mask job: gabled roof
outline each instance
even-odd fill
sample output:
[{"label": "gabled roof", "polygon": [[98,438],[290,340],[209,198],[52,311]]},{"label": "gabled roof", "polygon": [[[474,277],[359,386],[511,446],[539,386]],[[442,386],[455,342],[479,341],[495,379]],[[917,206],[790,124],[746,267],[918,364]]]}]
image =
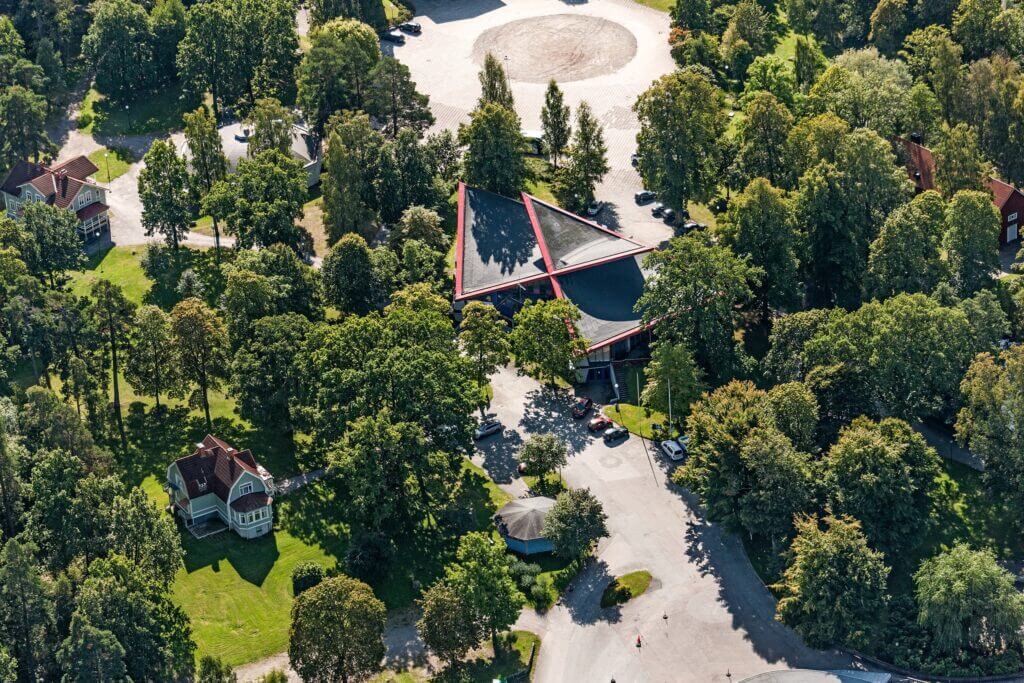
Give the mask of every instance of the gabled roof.
[{"label": "gabled roof", "polygon": [[47,203],[63,208],[68,208],[83,186],[90,184],[87,179],[99,170],[86,156],[79,156],[52,167],[48,167],[22,160],[18,161],[8,174],[0,189],[13,196],[20,196],[22,186],[29,184],[42,195]]},{"label": "gabled roof", "polygon": [[227,502],[231,488],[245,471],[259,477],[259,466],[250,450],[238,451],[223,441],[211,435],[207,435],[197,446],[196,452],[174,461],[184,480],[187,494],[190,499],[213,493],[222,500]]},{"label": "gabled roof", "polygon": [[570,299],[581,311],[580,331],[594,350],[642,330],[641,318],[633,309],[642,292],[646,273],[641,267],[642,256],[653,249],[525,193],[519,201],[460,184],[456,253],[456,300],[469,299],[535,282],[547,282],[556,297]]},{"label": "gabled roof", "polygon": [[[908,159],[907,164],[908,175],[919,191],[935,189],[935,163],[934,156],[930,149],[912,141],[901,138],[895,138],[906,150]],[[993,195],[993,202],[1000,211],[1014,194],[1022,194],[1015,186],[993,177],[988,180],[988,186]]]}]

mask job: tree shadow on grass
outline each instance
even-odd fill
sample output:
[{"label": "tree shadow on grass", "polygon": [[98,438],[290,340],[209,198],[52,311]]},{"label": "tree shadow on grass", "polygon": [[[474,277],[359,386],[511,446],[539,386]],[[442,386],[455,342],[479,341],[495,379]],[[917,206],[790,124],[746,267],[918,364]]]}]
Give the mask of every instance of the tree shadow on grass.
[{"label": "tree shadow on grass", "polygon": [[165,257],[160,264],[147,270],[147,275],[153,279],[153,285],[144,298],[144,303],[156,305],[165,310],[169,310],[184,297],[178,290],[179,283],[184,272],[190,270],[195,273],[201,286],[204,301],[210,306],[217,306],[226,284],[226,276],[222,267],[233,259],[235,252],[230,249],[220,249],[220,262],[214,249],[200,249],[181,247],[176,254],[172,250],[168,250]]},{"label": "tree shadow on grass", "polygon": [[184,565],[187,572],[191,573],[208,566],[215,572],[222,571],[221,563],[227,561],[241,578],[257,587],[261,586],[277,561],[279,554],[276,537],[273,532],[254,539],[243,539],[230,530],[202,539],[193,538],[186,530],[182,529],[182,544],[185,552]]},{"label": "tree shadow on grass", "polygon": [[311,483],[298,492],[275,499],[277,522],[278,527],[307,544],[318,545],[338,562],[342,562],[349,542],[349,528],[343,518],[342,512],[343,506],[337,501],[344,500],[343,493],[336,483],[327,478]]},{"label": "tree shadow on grass", "polygon": [[488,642],[477,654],[453,667],[449,666],[430,679],[439,683],[489,683],[496,680],[506,680],[511,676],[525,670],[531,666],[531,647],[525,642],[518,644],[515,633],[504,633],[499,636],[500,647],[496,655]]}]

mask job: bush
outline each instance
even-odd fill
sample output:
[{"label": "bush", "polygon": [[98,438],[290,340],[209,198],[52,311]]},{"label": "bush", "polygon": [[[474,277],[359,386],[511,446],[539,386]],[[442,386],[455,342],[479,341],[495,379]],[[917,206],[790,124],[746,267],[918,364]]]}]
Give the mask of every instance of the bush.
[{"label": "bush", "polygon": [[518,589],[528,595],[537,583],[537,577],[540,573],[541,569],[539,565],[526,562],[517,558],[510,566],[510,572],[516,582]]},{"label": "bush", "polygon": [[274,669],[269,672],[259,679],[259,683],[288,683],[288,677],[285,671],[278,669]]},{"label": "bush", "polygon": [[545,608],[549,606],[550,598],[551,597],[545,584],[536,581],[530,588],[528,592],[530,600],[536,608]]},{"label": "bush", "polygon": [[312,561],[302,563],[295,567],[291,574],[293,593],[296,597],[303,592],[319,584],[325,577],[325,569],[320,565]]}]

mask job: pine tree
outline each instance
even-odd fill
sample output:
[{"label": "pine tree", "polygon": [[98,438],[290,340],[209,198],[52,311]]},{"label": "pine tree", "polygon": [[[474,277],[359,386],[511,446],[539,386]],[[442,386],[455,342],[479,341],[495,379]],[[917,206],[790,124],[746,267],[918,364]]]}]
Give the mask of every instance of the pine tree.
[{"label": "pine tree", "polygon": [[569,141],[571,133],[570,114],[570,107],[564,104],[564,97],[556,81],[552,79],[549,83],[545,96],[545,101],[541,113],[543,139],[551,164],[556,168],[561,157]]}]

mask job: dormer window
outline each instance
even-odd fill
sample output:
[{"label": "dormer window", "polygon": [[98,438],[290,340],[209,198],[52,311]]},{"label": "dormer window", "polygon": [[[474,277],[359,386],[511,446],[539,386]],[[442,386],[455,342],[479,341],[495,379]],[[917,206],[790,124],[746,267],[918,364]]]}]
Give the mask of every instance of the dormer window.
[{"label": "dormer window", "polygon": [[207,488],[207,481],[204,477],[196,480],[196,486],[199,491],[205,491]]},{"label": "dormer window", "polygon": [[240,495],[245,495],[249,494],[253,492],[253,483],[245,483],[240,488]]}]

